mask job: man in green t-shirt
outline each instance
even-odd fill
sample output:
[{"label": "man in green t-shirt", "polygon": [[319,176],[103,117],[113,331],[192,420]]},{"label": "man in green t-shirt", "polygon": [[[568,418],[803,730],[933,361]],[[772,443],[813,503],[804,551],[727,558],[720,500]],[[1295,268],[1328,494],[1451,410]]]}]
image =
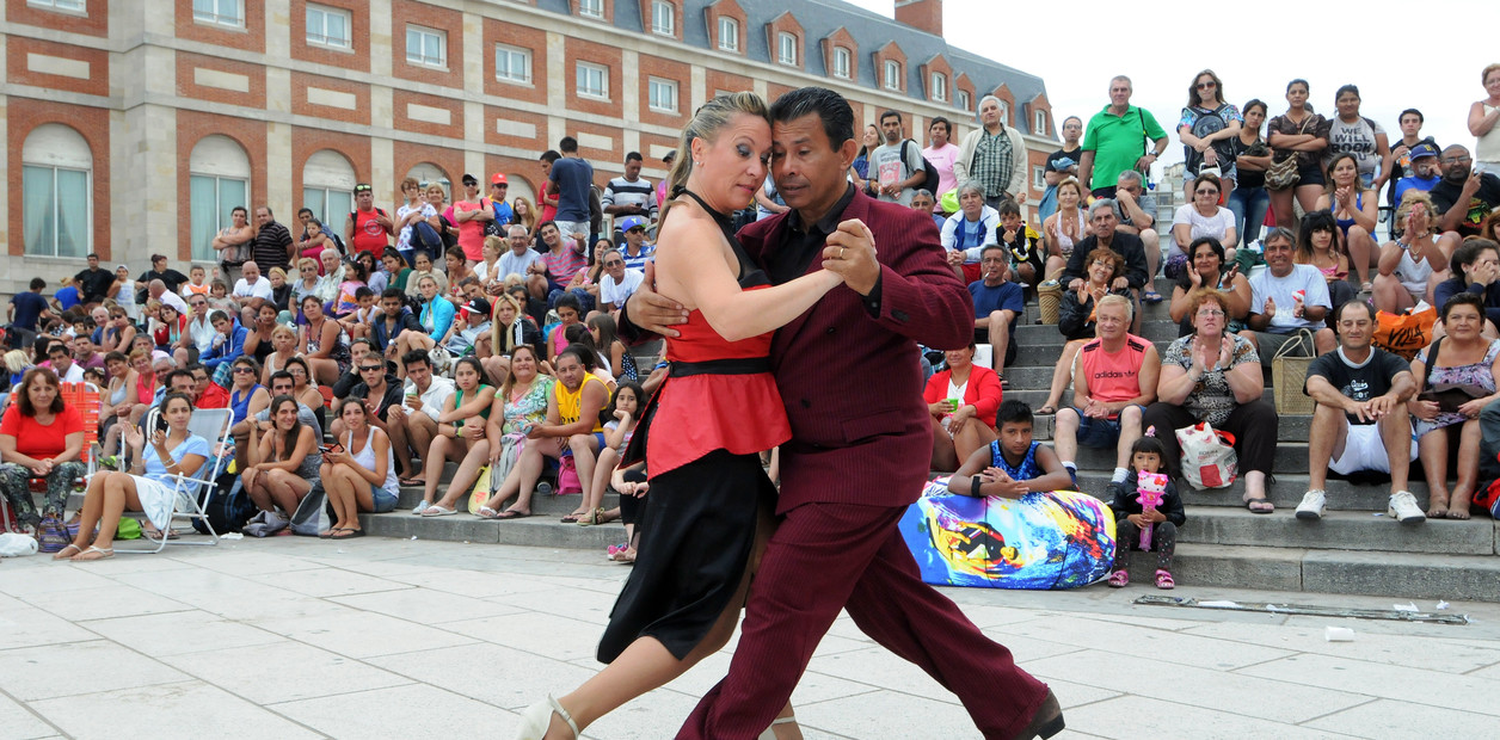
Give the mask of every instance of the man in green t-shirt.
[{"label": "man in green t-shirt", "polygon": [[[1167,146],[1167,135],[1150,112],[1128,104],[1133,91],[1130,78],[1122,75],[1112,79],[1109,92],[1111,103],[1090,119],[1082,146],[1079,179],[1090,187],[1096,197],[1113,198],[1119,172],[1126,170],[1148,171],[1149,166],[1156,161]],[[1148,138],[1155,149],[1148,152],[1144,142]]]}]

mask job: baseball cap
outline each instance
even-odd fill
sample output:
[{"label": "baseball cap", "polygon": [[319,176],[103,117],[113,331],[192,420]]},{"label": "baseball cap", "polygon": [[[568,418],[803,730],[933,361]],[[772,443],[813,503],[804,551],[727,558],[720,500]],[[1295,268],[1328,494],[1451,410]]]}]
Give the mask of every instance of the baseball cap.
[{"label": "baseball cap", "polygon": [[130,269],[128,265],[122,263],[116,266],[116,271],[123,270],[128,270]]},{"label": "baseball cap", "polygon": [[677,153],[675,149],[671,150],[670,151],[661,158],[664,163],[671,163],[675,160]]},{"label": "baseball cap", "polygon": [[478,180],[471,174],[466,173],[461,177],[461,182],[465,185],[478,185]]},{"label": "baseball cap", "polygon": [[491,184],[508,184],[507,176],[503,173],[495,173],[492,177]]},{"label": "baseball cap", "polygon": [[491,307],[489,302],[481,298],[475,298],[464,304],[460,309],[472,315],[487,317],[491,311]]},{"label": "baseball cap", "polygon": [[1434,145],[1424,142],[1410,149],[1410,159],[1413,160],[1424,157],[1438,157],[1440,153]]},{"label": "baseball cap", "polygon": [[635,228],[646,228],[646,222],[644,218],[639,216],[629,216],[621,220],[620,228],[621,232],[627,232]]}]

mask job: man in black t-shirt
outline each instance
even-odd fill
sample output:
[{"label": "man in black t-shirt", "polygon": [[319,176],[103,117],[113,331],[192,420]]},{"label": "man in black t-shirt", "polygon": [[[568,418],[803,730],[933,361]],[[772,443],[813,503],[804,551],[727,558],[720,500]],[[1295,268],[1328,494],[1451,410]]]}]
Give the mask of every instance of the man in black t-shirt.
[{"label": "man in black t-shirt", "polygon": [[1340,347],[1315,359],[1309,367],[1303,391],[1317,402],[1309,433],[1309,489],[1295,512],[1298,519],[1319,520],[1326,511],[1325,479],[1329,471],[1345,475],[1358,471],[1377,471],[1391,475],[1391,492],[1386,515],[1406,524],[1422,523],[1426,518],[1407,488],[1410,463],[1417,455],[1417,446],[1411,435],[1410,416],[1404,404],[1416,392],[1416,382],[1406,361],[1371,345],[1375,324],[1374,310],[1364,301],[1349,301],[1341,307],[1337,323]]},{"label": "man in black t-shirt", "polygon": [[108,297],[108,291],[115,279],[114,273],[103,269],[99,266],[100,258],[97,253],[90,253],[87,258],[88,269],[79,272],[75,277],[80,299],[87,309],[100,303]]},{"label": "man in black t-shirt", "polygon": [[1443,232],[1438,245],[1450,256],[1464,238],[1479,235],[1484,221],[1500,203],[1500,178],[1492,174],[1472,171],[1472,160],[1468,150],[1460,145],[1451,145],[1443,150],[1440,159],[1442,178],[1429,192],[1438,216],[1438,227]]},{"label": "man in black t-shirt", "polygon": [[1044,177],[1047,188],[1039,209],[1039,218],[1043,221],[1057,210],[1056,199],[1056,188],[1061,181],[1070,176],[1077,178],[1079,164],[1082,159],[1082,150],[1079,142],[1083,132],[1083,123],[1077,116],[1070,116],[1063,121],[1061,129],[1063,136],[1063,147],[1047,157],[1044,173]]}]

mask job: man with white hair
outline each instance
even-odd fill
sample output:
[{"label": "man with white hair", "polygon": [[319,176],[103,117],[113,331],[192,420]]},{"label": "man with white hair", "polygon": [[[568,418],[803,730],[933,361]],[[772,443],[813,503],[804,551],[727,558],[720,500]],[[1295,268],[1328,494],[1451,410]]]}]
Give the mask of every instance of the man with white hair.
[{"label": "man with white hair", "polygon": [[999,204],[1008,197],[1023,205],[1026,201],[1026,178],[1030,168],[1028,149],[1018,130],[1005,124],[1001,109],[1001,101],[991,94],[980,99],[979,115],[982,126],[964,136],[953,170],[956,183],[978,180],[985,187],[985,204],[997,209]]},{"label": "man with white hair", "polygon": [[[252,326],[257,312],[263,303],[274,300],[274,294],[269,280],[261,275],[258,263],[254,261],[246,261],[242,267],[242,278],[236,282],[231,295],[242,307],[241,323],[245,326]],[[182,314],[187,314],[185,305]]]}]

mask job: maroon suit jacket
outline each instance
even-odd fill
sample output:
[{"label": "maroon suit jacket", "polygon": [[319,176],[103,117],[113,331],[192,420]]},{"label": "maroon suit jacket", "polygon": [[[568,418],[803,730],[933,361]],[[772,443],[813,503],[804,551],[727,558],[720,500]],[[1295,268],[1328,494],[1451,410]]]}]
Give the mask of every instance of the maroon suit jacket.
[{"label": "maroon suit jacket", "polygon": [[[771,353],[773,369],[789,418],[794,439],[781,448],[782,487],[777,513],[807,502],[844,503],[889,507],[909,505],[918,498],[930,470],[932,435],[916,343],[940,350],[967,346],[972,339],[973,305],[967,289],[946,263],[934,219],[898,204],[879,202],[858,192],[839,220],[860,219],[872,230],[882,268],[880,316],[872,319],[858,294],[843,285],[832,290],[807,312],[776,332]],[[786,213],[745,226],[737,235],[750,258],[763,266],[784,240]],[[808,271],[821,269],[822,259],[814,258]]]}]

